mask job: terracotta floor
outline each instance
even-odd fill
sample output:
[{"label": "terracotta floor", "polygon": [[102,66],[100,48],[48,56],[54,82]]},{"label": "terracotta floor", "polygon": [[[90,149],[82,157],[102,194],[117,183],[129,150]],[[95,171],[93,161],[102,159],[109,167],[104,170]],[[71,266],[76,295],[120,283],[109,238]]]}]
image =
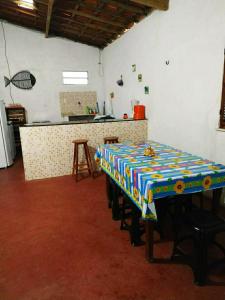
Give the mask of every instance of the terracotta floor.
[{"label": "terracotta floor", "polygon": [[[24,182],[23,168],[20,160],[15,165],[5,170],[0,170],[0,300],[97,300],[141,300],[210,299],[225,300],[225,285],[214,285],[203,287],[198,287],[193,284],[192,270],[185,265],[165,264],[148,264],[144,257],[144,247],[135,248],[130,246],[127,232],[119,231],[119,223],[111,220],[111,213],[106,204],[104,175],[94,179],[87,179],[76,184],[70,176],[52,179],[29,182]],[[171,242],[162,242],[155,245],[157,256],[166,258],[170,256]],[[225,278],[220,274],[215,275],[220,279]],[[224,269],[219,271],[225,273]]]}]

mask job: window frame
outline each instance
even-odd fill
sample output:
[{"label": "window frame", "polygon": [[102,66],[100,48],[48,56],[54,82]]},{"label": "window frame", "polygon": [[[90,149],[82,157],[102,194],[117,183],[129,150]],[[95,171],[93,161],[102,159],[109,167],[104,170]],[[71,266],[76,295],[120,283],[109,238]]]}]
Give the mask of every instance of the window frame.
[{"label": "window frame", "polygon": [[[88,85],[89,83],[89,76],[88,71],[63,71],[62,74],[62,80],[64,85]],[[66,82],[65,83],[66,79],[75,80],[75,81],[77,80],[79,81],[80,79],[80,82],[73,82],[75,83],[70,82]],[[81,73],[84,73],[84,76],[81,76]],[[67,73],[67,76],[64,74]],[[76,75],[75,75],[76,72],[78,74]],[[82,80],[84,80],[83,84],[82,81]],[[74,73],[74,74],[73,76],[72,73]],[[68,74],[71,73],[70,75]],[[86,79],[86,83],[85,81]]]}]

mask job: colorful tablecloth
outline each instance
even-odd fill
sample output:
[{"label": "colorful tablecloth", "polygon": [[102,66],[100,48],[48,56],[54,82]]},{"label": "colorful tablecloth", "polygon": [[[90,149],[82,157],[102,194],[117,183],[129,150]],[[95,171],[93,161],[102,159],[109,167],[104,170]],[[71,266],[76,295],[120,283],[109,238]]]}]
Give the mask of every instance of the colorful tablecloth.
[{"label": "colorful tablecloth", "polygon": [[[115,181],[127,194],[141,210],[143,219],[157,219],[154,201],[159,198],[164,198],[178,194],[183,194],[199,192],[207,190],[225,187],[225,166],[190,154],[160,143],[150,141],[144,144],[134,144],[130,143],[122,144],[112,144],[102,145],[98,148],[95,156],[96,162],[100,164],[101,168],[112,177]],[[155,157],[144,156],[144,151],[149,145],[155,150]]]}]

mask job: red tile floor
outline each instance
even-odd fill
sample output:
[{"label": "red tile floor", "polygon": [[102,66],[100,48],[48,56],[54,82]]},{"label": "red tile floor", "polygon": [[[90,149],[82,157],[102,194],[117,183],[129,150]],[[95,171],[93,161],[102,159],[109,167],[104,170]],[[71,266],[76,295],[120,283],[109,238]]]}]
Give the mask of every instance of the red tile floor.
[{"label": "red tile floor", "polygon": [[[0,171],[0,300],[111,300],[141,300],[210,299],[225,300],[225,285],[212,285],[204,287],[198,287],[193,284],[192,270],[187,266],[171,264],[148,264],[144,257],[144,247],[130,247],[128,233],[119,229],[119,223],[111,220],[111,213],[106,204],[105,183],[104,175],[94,179],[86,179],[76,184],[71,176],[28,182],[24,181],[22,161],[17,161],[14,166]],[[163,242],[155,244],[156,254],[160,257],[169,257],[171,252],[171,242]]]}]

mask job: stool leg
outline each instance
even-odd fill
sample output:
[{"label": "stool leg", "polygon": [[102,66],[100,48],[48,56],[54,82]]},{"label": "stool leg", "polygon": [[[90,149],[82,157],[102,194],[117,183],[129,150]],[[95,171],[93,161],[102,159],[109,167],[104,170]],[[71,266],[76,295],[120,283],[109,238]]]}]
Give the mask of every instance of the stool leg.
[{"label": "stool leg", "polygon": [[204,236],[201,239],[200,237],[200,241],[194,241],[195,252],[194,263],[194,282],[198,285],[204,285],[206,280],[207,264],[207,248],[208,246]]},{"label": "stool leg", "polygon": [[212,208],[212,212],[216,214],[217,212],[218,214],[219,209],[220,201],[222,193],[222,188],[217,189],[213,190],[213,197]]},{"label": "stool leg", "polygon": [[87,163],[89,175],[93,174],[92,173],[92,170],[91,159],[89,151],[87,144],[84,144],[84,149]]},{"label": "stool leg", "polygon": [[75,173],[75,161],[76,155],[75,157],[76,153],[75,151],[76,149],[76,144],[74,144],[74,149],[73,162],[72,175],[76,174]]},{"label": "stool leg", "polygon": [[89,161],[90,172],[93,177],[93,171],[91,157],[90,152],[88,148],[88,145],[86,145],[87,151],[87,153]]},{"label": "stool leg", "polygon": [[110,179],[109,175],[105,174],[106,176],[106,189],[108,204],[108,208],[111,208],[112,206],[112,201],[111,197],[112,199],[111,192]]},{"label": "stool leg", "polygon": [[78,180],[78,146],[76,143],[75,148],[75,176],[77,182]]}]

